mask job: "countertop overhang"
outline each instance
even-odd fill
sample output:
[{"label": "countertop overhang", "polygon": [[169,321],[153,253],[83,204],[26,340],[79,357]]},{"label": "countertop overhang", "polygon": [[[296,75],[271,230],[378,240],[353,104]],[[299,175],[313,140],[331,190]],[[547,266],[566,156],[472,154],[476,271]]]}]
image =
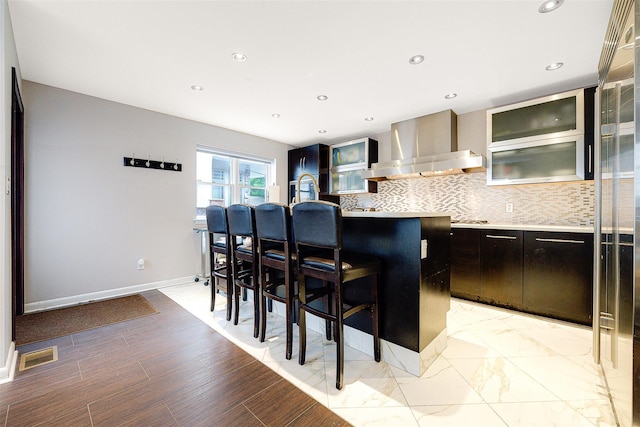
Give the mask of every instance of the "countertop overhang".
[{"label": "countertop overhang", "polygon": [[452,216],[448,213],[438,212],[400,212],[378,211],[348,211],[342,210],[342,217],[355,217],[378,218],[413,218],[430,217],[428,218],[437,217],[448,217]]},{"label": "countertop overhang", "polygon": [[[588,226],[556,225],[532,224],[498,223],[473,223],[458,222],[450,224],[452,229],[461,228],[487,229],[502,230],[512,230],[552,232],[594,233],[594,226]],[[450,217],[452,214],[445,212],[426,212],[422,211],[406,212],[374,211],[351,211],[343,210],[342,214],[344,218],[422,218],[445,217]],[[202,218],[198,218],[193,221],[194,230],[199,230],[206,229],[206,219]],[[626,228],[625,230],[630,233]]]}]

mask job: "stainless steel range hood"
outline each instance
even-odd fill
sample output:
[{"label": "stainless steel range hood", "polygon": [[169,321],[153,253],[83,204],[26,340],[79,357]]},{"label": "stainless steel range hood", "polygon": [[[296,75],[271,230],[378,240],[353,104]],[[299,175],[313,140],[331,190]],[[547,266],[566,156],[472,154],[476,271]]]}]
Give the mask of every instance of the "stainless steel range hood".
[{"label": "stainless steel range hood", "polygon": [[462,151],[457,151],[457,115],[451,110],[446,110],[441,112],[405,121],[392,124],[391,131],[391,153],[392,161],[372,164],[371,169],[362,172],[362,178],[379,181],[383,180],[451,174],[485,170],[486,164],[485,158],[468,150]]}]

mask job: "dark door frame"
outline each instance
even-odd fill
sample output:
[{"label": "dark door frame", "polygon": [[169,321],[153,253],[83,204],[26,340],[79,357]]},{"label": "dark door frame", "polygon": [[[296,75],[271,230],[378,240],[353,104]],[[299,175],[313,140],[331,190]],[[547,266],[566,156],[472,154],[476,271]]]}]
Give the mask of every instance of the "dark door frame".
[{"label": "dark door frame", "polygon": [[11,195],[11,265],[12,299],[12,340],[15,340],[15,317],[24,313],[24,108],[21,97],[16,69],[12,67],[12,100],[11,123],[11,183],[10,187]]}]

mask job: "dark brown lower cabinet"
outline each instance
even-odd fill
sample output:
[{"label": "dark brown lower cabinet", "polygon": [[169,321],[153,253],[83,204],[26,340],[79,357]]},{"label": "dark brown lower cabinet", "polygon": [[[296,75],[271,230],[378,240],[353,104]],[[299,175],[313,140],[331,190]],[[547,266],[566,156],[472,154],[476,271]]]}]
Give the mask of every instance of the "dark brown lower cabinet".
[{"label": "dark brown lower cabinet", "polygon": [[482,230],[481,245],[481,288],[480,297],[481,301],[504,307],[518,309],[522,309],[522,276],[523,232],[514,230]]},{"label": "dark brown lower cabinet", "polygon": [[[453,228],[451,236],[451,292],[452,296],[587,325],[592,325],[593,289],[593,233],[546,232],[511,230],[492,230],[465,228]],[[620,256],[632,256],[632,246],[621,243]],[[625,283],[633,275],[626,271],[620,271],[621,283]],[[622,284],[623,292],[629,287]],[[603,251],[608,247],[603,242]]]},{"label": "dark brown lower cabinet", "polygon": [[585,233],[530,232],[524,232],[523,309],[533,313],[588,325],[592,324],[593,290],[593,235]]},{"label": "dark brown lower cabinet", "polygon": [[451,295],[455,297],[478,301],[480,297],[481,276],[480,249],[481,230],[477,229],[456,228],[451,230],[451,262],[450,271],[451,277],[450,281]]}]

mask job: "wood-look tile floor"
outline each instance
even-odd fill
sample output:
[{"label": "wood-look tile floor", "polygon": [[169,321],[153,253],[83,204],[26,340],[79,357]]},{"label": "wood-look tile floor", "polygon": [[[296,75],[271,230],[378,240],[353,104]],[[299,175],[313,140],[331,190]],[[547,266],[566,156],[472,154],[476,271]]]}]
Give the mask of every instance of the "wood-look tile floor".
[{"label": "wood-look tile floor", "polygon": [[58,347],[58,361],[16,373],[14,381],[0,385],[0,424],[7,426],[315,426],[345,426],[349,424],[212,329],[162,293],[151,290],[142,294],[158,309],[159,313],[141,318],[18,348],[21,354],[54,345]]}]

